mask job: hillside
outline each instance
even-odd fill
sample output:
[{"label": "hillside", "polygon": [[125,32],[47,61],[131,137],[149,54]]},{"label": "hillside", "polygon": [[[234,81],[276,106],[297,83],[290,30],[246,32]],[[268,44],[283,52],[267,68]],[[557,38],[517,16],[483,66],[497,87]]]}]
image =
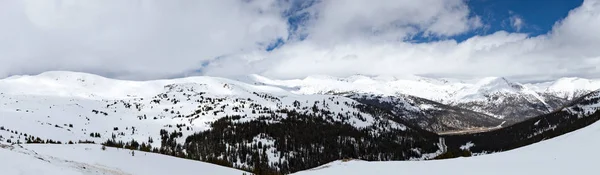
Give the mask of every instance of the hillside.
[{"label": "hillside", "polygon": [[347,96],[365,104],[388,110],[391,112],[396,120],[404,121],[426,130],[438,133],[459,132],[478,130],[493,129],[501,127],[507,122],[492,116],[462,108],[452,106],[443,104],[433,101],[418,97],[407,95],[385,96],[369,94],[355,94]]},{"label": "hillside", "polygon": [[[104,143],[109,146],[126,147],[210,162],[245,169],[291,172],[314,167],[327,162],[349,157],[357,157],[375,160],[402,160],[422,157],[427,153],[436,153],[438,140],[436,135],[394,118],[388,111],[371,107],[344,96],[294,94],[278,87],[249,84],[217,77],[195,77],[167,80],[145,81],[127,81],[110,79],[89,74],[70,72],[47,72],[36,76],[15,76],[0,81],[0,116],[0,143]],[[324,151],[340,152],[336,154],[319,154]],[[315,147],[318,139],[321,147]],[[396,148],[412,148],[416,151]]]},{"label": "hillside", "polygon": [[[456,170],[459,174],[470,175],[479,175],[483,174],[490,175],[524,174],[562,175],[567,174],[590,175],[597,174],[596,162],[594,158],[600,156],[596,150],[600,145],[600,123],[595,123],[589,126],[573,132],[551,139],[513,150],[474,157],[426,161],[399,161],[371,162],[356,160],[345,162],[341,161],[337,161],[309,170],[302,171],[294,174],[301,175],[322,175],[337,174],[352,175],[375,174],[412,174],[429,175],[448,174],[448,171]],[[456,167],[465,167],[459,169]]]},{"label": "hillside", "polygon": [[26,145],[0,145],[0,167],[2,174],[13,175],[54,175],[58,174],[65,175],[135,175],[139,174],[150,175],[179,174],[185,175],[200,174],[243,175],[242,171],[202,162],[183,159],[152,153],[140,152],[122,149],[110,148],[102,150],[100,145],[81,144],[81,145],[28,144]]},{"label": "hillside", "polygon": [[[337,161],[315,168],[295,173],[299,175],[338,174],[354,175],[365,174],[421,174],[426,175],[447,174],[449,170],[467,166],[460,170],[460,174],[472,175],[487,174],[503,175],[508,174],[537,174],[552,175],[575,174],[587,175],[596,174],[595,162],[593,158],[600,155],[596,150],[600,145],[600,123],[596,122],[586,127],[551,139],[549,135],[543,134],[545,131],[560,130],[565,127],[555,123],[550,130],[541,130],[536,134],[547,135],[542,137],[544,141],[508,151],[473,157],[426,161],[400,161],[370,162],[357,160],[347,161]],[[597,120],[600,115],[600,92],[595,92],[581,99],[571,107],[562,110],[571,113],[575,111],[586,111],[579,117]],[[474,140],[462,146],[463,150],[476,150],[480,145]],[[553,116],[542,116],[535,119],[534,123],[528,123],[522,124],[534,126],[543,125],[537,120],[551,117]],[[593,110],[597,111],[592,115],[586,115]],[[498,168],[502,166],[511,168]],[[530,136],[535,137],[536,133]]]},{"label": "hillside", "polygon": [[[332,117],[329,122],[343,121],[359,128],[369,127],[377,122],[373,117],[348,106],[357,103],[349,98],[327,95],[297,95],[275,87],[250,85],[243,83],[220,78],[208,77],[193,77],[180,79],[149,81],[142,82],[114,80],[89,74],[69,72],[49,72],[34,76],[18,76],[0,80],[0,112],[4,117],[0,118],[4,140],[8,140],[25,142],[28,137],[39,137],[43,140],[51,139],[62,142],[84,140],[100,142],[110,138],[127,141],[132,139],[146,141],[150,138],[159,141],[161,129],[181,132],[185,135],[209,129],[212,122],[227,116],[239,115],[244,117],[239,121],[249,121],[270,115],[269,111],[287,109],[308,114],[318,113],[316,105],[324,107],[333,112],[330,116],[343,115],[353,115],[344,119]],[[403,128],[402,124],[391,123],[390,127]],[[152,146],[159,146],[160,143],[154,142]]]},{"label": "hillside", "polygon": [[[315,168],[295,173],[300,175],[321,174],[367,174],[371,173],[380,174],[443,174],[456,167],[468,165],[469,168],[461,169],[460,174],[558,174],[596,174],[593,161],[588,158],[598,156],[594,151],[599,145],[600,123],[596,122],[600,119],[600,91],[595,91],[580,98],[558,111],[530,119],[524,122],[507,127],[482,133],[448,136],[444,138],[445,147],[448,151],[441,156],[455,157],[473,154],[478,156],[465,158],[461,157],[453,159],[422,161],[400,161],[370,162],[358,160],[344,161],[337,161]],[[497,168],[499,166],[511,168]]]},{"label": "hillside", "polygon": [[516,124],[487,132],[459,135],[444,136],[450,154],[460,155],[462,145],[471,144],[476,145],[469,148],[470,152],[476,153],[497,152],[509,150],[552,138],[587,126],[599,120],[600,118],[600,90],[590,93],[573,101],[569,104],[554,112],[538,116]]}]

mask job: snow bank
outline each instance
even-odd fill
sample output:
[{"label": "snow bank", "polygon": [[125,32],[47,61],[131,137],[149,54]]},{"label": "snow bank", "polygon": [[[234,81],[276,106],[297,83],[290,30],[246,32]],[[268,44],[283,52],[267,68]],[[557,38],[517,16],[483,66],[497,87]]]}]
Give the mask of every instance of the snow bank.
[{"label": "snow bank", "polygon": [[244,173],[243,171],[203,162],[184,159],[157,154],[136,151],[132,156],[132,151],[123,149],[107,148],[103,151],[100,145],[62,145],[40,144],[29,144],[22,147],[18,146],[2,146],[6,148],[0,148],[0,169],[3,175],[79,175],[83,174],[90,175],[162,175],[170,174],[185,175],[199,175],[203,174],[212,175],[214,174],[225,175],[231,174],[240,175]]}]

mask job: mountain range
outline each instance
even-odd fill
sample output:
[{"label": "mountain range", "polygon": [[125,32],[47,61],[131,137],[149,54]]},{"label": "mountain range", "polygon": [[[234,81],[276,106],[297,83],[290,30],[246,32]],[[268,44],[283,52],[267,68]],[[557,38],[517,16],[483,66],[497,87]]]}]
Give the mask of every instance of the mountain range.
[{"label": "mountain range", "polygon": [[206,76],[164,80],[142,81],[116,80],[85,73],[54,71],[32,76],[14,76],[0,80],[0,143],[10,144],[31,143],[101,143],[107,146],[140,150],[208,162],[262,174],[290,173],[308,169],[341,159],[386,160],[420,160],[455,157],[466,154],[463,147],[469,143],[477,145],[468,150],[470,154],[505,151],[560,135],[588,125],[598,120],[598,92],[600,81],[577,78],[564,78],[554,81],[524,84],[497,77],[465,81],[416,77],[405,78],[356,76],[342,78],[315,76],[294,80],[277,80],[255,75],[230,79]]},{"label": "mountain range", "polygon": [[[551,112],[572,100],[600,88],[600,80],[594,80],[570,77],[551,81],[532,83],[522,83],[514,82],[502,77],[490,77],[472,80],[438,79],[412,76],[399,78],[378,76],[374,77],[357,75],[346,78],[339,78],[328,76],[313,76],[302,79],[288,80],[273,80],[253,74],[250,79],[252,83],[269,85],[287,88],[292,92],[300,94],[351,94],[362,93],[385,97],[422,99],[441,104],[452,107],[456,107],[478,113],[478,115],[487,115],[500,120],[506,124],[512,124],[536,116]],[[432,104],[425,104],[422,109],[427,109]],[[494,120],[489,123],[499,124]],[[464,130],[465,127],[458,127]],[[432,131],[441,131],[433,129]]]}]

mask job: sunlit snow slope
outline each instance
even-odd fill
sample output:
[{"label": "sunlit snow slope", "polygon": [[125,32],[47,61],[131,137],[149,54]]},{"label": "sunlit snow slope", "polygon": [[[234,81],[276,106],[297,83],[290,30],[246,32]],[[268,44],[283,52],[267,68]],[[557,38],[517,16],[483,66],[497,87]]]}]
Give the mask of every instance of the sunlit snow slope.
[{"label": "sunlit snow slope", "polygon": [[214,174],[225,175],[240,175],[244,173],[243,171],[202,162],[172,157],[164,155],[142,152],[134,152],[124,149],[106,148],[106,150],[102,150],[100,145],[81,144],[81,145],[28,144],[23,146],[17,145],[10,146],[6,145],[0,145],[0,174],[7,175],[163,175],[167,174],[188,175],[203,174],[210,175]]}]

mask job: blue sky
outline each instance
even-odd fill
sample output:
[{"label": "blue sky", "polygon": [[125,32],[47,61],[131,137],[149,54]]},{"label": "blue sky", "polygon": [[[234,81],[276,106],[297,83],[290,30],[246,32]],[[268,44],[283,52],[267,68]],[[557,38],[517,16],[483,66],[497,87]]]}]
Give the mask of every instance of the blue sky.
[{"label": "blue sky", "polygon": [[[466,0],[471,15],[480,17],[484,25],[484,27],[461,34],[448,37],[441,37],[416,35],[407,41],[418,43],[436,41],[444,39],[452,39],[461,42],[476,35],[487,35],[499,31],[526,33],[530,36],[536,36],[548,33],[556,22],[566,17],[569,11],[581,5],[584,0]],[[297,32],[302,27],[309,17],[308,12],[298,12],[306,9],[319,2],[318,0],[289,0],[293,4],[290,9],[286,10],[283,15],[287,17],[289,26],[290,40],[303,39],[309,34]],[[270,51],[284,45],[287,41],[283,38],[279,38],[267,46],[265,50]],[[517,29],[511,24],[511,17],[520,18],[523,22],[523,26]]]},{"label": "blue sky", "polygon": [[[584,0],[468,0],[467,3],[472,13],[481,17],[485,24],[489,25],[489,29],[482,29],[478,31],[468,33],[460,37],[456,37],[457,40],[462,40],[476,34],[489,34],[501,30],[512,32],[520,32],[527,33],[533,36],[544,34],[551,30],[555,22],[566,17],[569,11],[581,5]],[[525,21],[524,27],[519,31],[518,31],[510,25],[510,20],[511,15],[517,15]]]}]

